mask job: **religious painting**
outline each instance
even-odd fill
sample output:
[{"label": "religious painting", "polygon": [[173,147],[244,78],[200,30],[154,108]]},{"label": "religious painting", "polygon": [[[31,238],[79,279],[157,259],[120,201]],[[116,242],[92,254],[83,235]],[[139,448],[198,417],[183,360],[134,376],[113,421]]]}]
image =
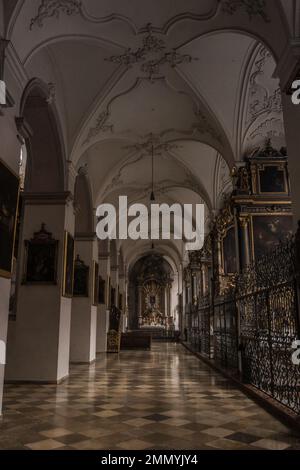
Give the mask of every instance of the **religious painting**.
[{"label": "religious painting", "polygon": [[72,297],[73,293],[74,275],[74,239],[70,233],[66,232],[65,231],[64,253],[63,286],[63,290],[62,295],[65,297]]},{"label": "religious painting", "polygon": [[237,273],[237,267],[236,244],[235,229],[236,228],[232,227],[228,229],[226,234],[223,240],[223,260],[224,274],[228,275]]},{"label": "religious painting", "polygon": [[151,280],[144,283],[143,287],[142,312],[141,324],[139,325],[142,327],[165,327],[165,316],[163,310],[165,310],[165,304],[163,307],[163,298],[165,290],[160,283],[155,280]]},{"label": "religious painting", "polygon": [[267,193],[271,194],[276,193],[287,193],[287,187],[285,169],[279,167],[275,165],[268,165],[263,168],[265,169],[259,171],[259,179],[260,193]]},{"label": "religious painting", "polygon": [[106,291],[106,283],[104,279],[103,280],[101,276],[99,278],[98,301],[98,303],[101,304],[105,304],[106,294],[105,289]]},{"label": "religious painting", "polygon": [[57,269],[58,247],[58,241],[53,238],[51,233],[46,230],[45,224],[42,224],[40,231],[34,233],[32,240],[25,240],[25,248],[24,269],[23,284],[56,284],[57,280]]},{"label": "religious painting", "polygon": [[73,293],[74,297],[88,297],[89,295],[89,266],[88,266],[81,260],[79,255],[76,256],[74,267],[74,284]]},{"label": "religious painting", "polygon": [[93,304],[94,306],[98,305],[98,300],[99,294],[98,290],[99,284],[99,267],[98,263],[94,262],[93,265]]},{"label": "religious painting", "polygon": [[291,215],[260,215],[258,216],[252,216],[253,234],[253,247],[255,259],[258,260],[262,256],[276,247],[280,241],[284,242],[289,237],[293,234],[293,220]]},{"label": "religious painting", "polygon": [[10,278],[12,273],[14,244],[15,240],[16,223],[19,195],[19,179],[0,159],[0,277]]}]

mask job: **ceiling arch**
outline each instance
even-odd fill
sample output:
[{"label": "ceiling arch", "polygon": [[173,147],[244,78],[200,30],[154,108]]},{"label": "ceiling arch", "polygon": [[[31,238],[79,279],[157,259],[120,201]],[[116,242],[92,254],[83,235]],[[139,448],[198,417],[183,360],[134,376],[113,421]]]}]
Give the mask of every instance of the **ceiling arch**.
[{"label": "ceiling arch", "polygon": [[[7,54],[15,54],[14,59],[8,61],[9,72],[13,77],[17,68],[10,65],[16,63],[28,79],[38,77],[50,86],[64,135],[65,159],[78,170],[85,167],[90,179],[94,208],[101,202],[116,202],[119,195],[127,194],[130,202],[148,202],[151,189],[151,145],[155,147],[154,191],[158,202],[206,203],[206,228],[232,187],[230,171],[269,136],[279,148],[285,143],[278,81],[273,76],[277,59],[282,54],[289,38],[289,26],[295,35],[299,25],[292,18],[296,2],[288,2],[288,23],[277,1],[255,2],[249,9],[249,2],[224,0],[165,0],[159,3],[142,0],[61,0],[57,3],[50,0],[12,0],[4,9],[5,34],[11,41]],[[155,243],[156,248],[179,263],[184,257],[184,243],[163,241]],[[124,241],[118,247],[124,249],[124,263],[136,255],[137,244]],[[141,241],[138,250],[149,250],[150,246]]]}]

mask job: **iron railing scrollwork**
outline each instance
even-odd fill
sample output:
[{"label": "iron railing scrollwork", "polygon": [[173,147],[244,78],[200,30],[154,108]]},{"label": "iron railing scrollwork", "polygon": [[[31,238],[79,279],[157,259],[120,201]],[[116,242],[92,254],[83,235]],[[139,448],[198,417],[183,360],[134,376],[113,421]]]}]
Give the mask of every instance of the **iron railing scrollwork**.
[{"label": "iron railing scrollwork", "polygon": [[231,292],[220,298],[216,299],[214,306],[214,360],[218,365],[231,371],[235,376],[238,372],[238,333],[237,316],[235,296],[233,292]]},{"label": "iron railing scrollwork", "polygon": [[272,253],[261,258],[258,263],[250,267],[238,277],[236,302],[240,317],[240,335],[243,378],[244,382],[251,384],[300,415],[300,367],[292,363],[292,345],[295,340],[300,338],[299,329],[298,290],[297,282],[298,276],[296,261],[296,244],[291,238],[285,244],[281,243]]},{"label": "iron railing scrollwork", "polygon": [[212,320],[210,299],[208,296],[202,298],[198,305],[193,305],[188,315],[188,341],[192,349],[196,352],[198,352],[210,358],[211,356],[211,318]]},{"label": "iron railing scrollwork", "polygon": [[[300,339],[298,293],[300,282],[300,231],[299,237],[278,245],[275,250],[260,258],[258,262],[247,267],[235,280],[235,285],[225,294],[211,301],[207,298],[202,299],[197,308],[194,307],[189,316],[188,339],[194,350],[213,358],[217,365],[268,395],[296,413],[300,415],[300,366],[293,364],[292,358],[294,341]],[[213,342],[211,331],[211,321],[213,317]],[[211,354],[211,345],[214,352]]]}]

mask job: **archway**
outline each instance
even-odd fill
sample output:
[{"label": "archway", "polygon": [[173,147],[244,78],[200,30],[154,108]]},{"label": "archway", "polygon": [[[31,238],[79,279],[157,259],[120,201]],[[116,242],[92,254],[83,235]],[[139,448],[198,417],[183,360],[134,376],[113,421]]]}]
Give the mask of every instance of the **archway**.
[{"label": "archway", "polygon": [[18,235],[15,314],[9,323],[8,331],[6,380],[34,380],[44,382],[57,382],[67,376],[69,371],[69,354],[71,299],[64,290],[66,279],[65,259],[66,251],[65,241],[66,230],[72,237],[74,232],[74,222],[73,205],[67,187],[67,177],[65,171],[65,153],[55,106],[48,85],[37,79],[33,79],[28,84],[21,99],[20,114],[16,121],[19,137],[26,149],[27,163],[21,195]]},{"label": "archway", "polygon": [[151,331],[153,336],[164,336],[174,332],[177,321],[172,314],[174,310],[172,303],[172,290],[174,278],[174,273],[170,265],[161,254],[153,253],[141,257],[134,265],[130,271],[129,276],[129,291],[130,295],[129,314],[129,329],[136,330]]}]

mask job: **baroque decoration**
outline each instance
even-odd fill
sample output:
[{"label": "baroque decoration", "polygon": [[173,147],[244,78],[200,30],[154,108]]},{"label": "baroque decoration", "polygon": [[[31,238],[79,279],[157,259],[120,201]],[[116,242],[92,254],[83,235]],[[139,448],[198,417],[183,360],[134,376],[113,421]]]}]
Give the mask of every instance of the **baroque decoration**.
[{"label": "baroque decoration", "polygon": [[110,115],[109,110],[104,110],[106,111],[101,112],[97,118],[94,127],[90,128],[86,138],[83,143],[83,146],[87,144],[95,137],[101,132],[113,132],[113,125],[108,122]]},{"label": "baroque decoration", "polygon": [[270,94],[268,90],[262,85],[258,83],[258,78],[264,75],[264,68],[268,60],[271,56],[270,52],[263,46],[262,46],[259,51],[257,60],[255,62],[254,69],[250,77],[250,94],[248,116],[248,124],[252,124],[261,114],[265,113],[270,114],[270,113],[281,114],[282,112],[282,108],[281,91],[279,87],[277,88]]},{"label": "baroque decoration", "polygon": [[136,64],[140,64],[140,70],[147,76],[146,78],[152,82],[160,75],[160,71],[162,66],[166,65],[173,68],[184,63],[189,63],[197,59],[188,54],[181,54],[174,49],[170,50],[166,50],[166,46],[165,41],[154,36],[151,23],[146,24],[146,35],[143,40],[141,47],[140,47],[134,51],[130,48],[127,49],[124,54],[111,56],[105,59],[107,61],[130,68]]},{"label": "baroque decoration", "polygon": [[266,23],[270,21],[266,12],[266,0],[221,0],[222,6],[222,12],[232,15],[240,9],[242,9],[248,14],[250,19],[256,16],[260,16]]},{"label": "baroque decoration", "polygon": [[42,0],[42,1],[38,9],[37,15],[31,20],[30,27],[30,31],[36,25],[42,27],[44,23],[44,20],[53,17],[58,19],[61,12],[69,16],[76,14],[82,13],[82,4],[81,0]]},{"label": "baroque decoration", "polygon": [[161,137],[152,133],[148,134],[150,135],[145,136],[146,141],[139,143],[135,143],[135,144],[124,147],[127,150],[138,152],[142,152],[142,154],[148,155],[152,155],[152,151],[154,155],[161,155],[161,152],[168,152],[179,148],[179,146],[173,143],[166,142],[162,142]]}]

